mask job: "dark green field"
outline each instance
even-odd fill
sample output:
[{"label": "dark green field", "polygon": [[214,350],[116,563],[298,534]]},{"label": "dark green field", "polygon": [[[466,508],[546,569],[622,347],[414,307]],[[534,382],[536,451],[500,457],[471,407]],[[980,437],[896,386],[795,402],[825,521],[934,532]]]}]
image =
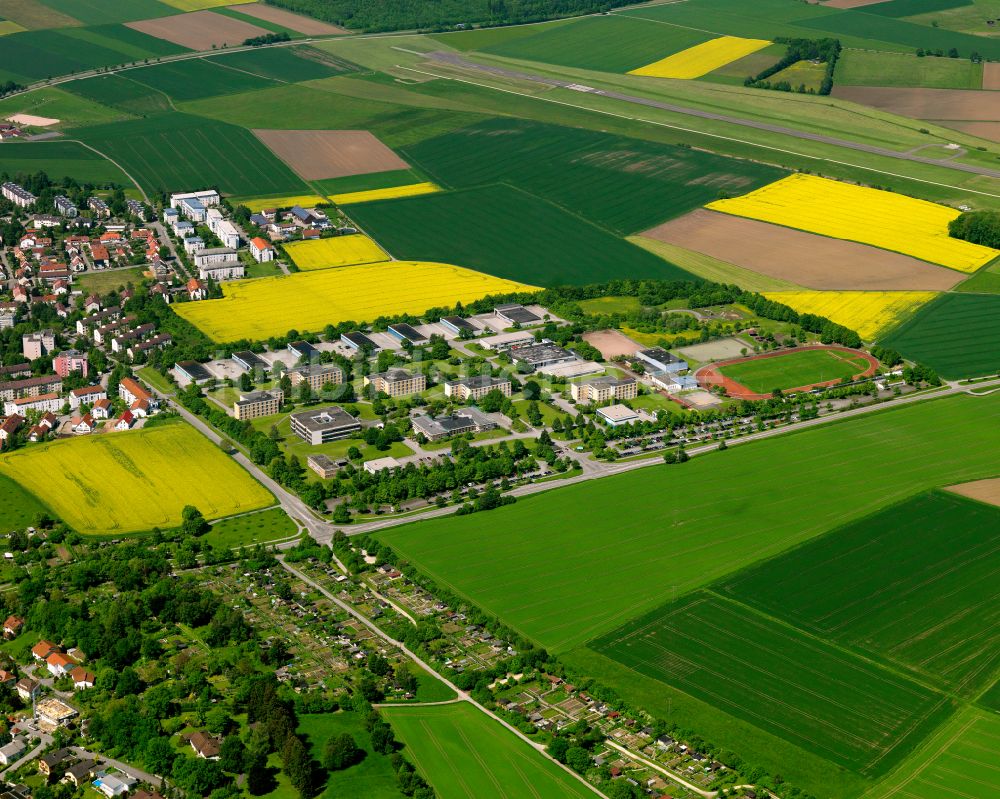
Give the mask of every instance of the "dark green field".
[{"label": "dark green field", "polygon": [[18,75],[23,82],[59,76],[102,66],[114,65],[159,56],[186,52],[184,48],[133,30],[122,25],[107,25],[89,28],[67,28],[56,30],[36,30],[0,37],[0,74]]},{"label": "dark green field", "polygon": [[942,377],[959,378],[996,374],[1000,368],[1000,352],[996,346],[1000,336],[1000,295],[986,295],[947,293],[926,305],[907,321],[884,337],[882,345],[898,350],[906,357],[933,367]]},{"label": "dark green field", "polygon": [[50,140],[39,142],[6,142],[3,147],[0,169],[11,174],[45,172],[55,180],[70,177],[82,182],[111,183],[131,188],[132,183],[116,165],[75,141]]},{"label": "dark green field", "polygon": [[396,258],[445,262],[536,285],[584,284],[624,278],[694,279],[691,275],[659,258],[547,202],[507,185],[348,206],[347,213]]},{"label": "dark green field", "polygon": [[176,190],[180,187],[217,186],[223,193],[243,196],[285,193],[304,193],[306,184],[246,129],[179,113],[170,113],[127,122],[79,129],[76,133],[84,141],[109,152],[150,192]]},{"label": "dark green field", "polygon": [[404,148],[404,158],[422,168],[438,183],[456,189],[507,182],[619,233],[629,234],[649,228],[721,197],[743,194],[786,175],[785,170],[679,147],[581,129],[520,120],[492,119]]},{"label": "dark green field", "polygon": [[[375,753],[372,748],[369,734],[365,729],[359,714],[352,712],[340,712],[333,714],[303,714],[299,716],[299,732],[307,737],[313,757],[318,761],[322,760],[325,743],[330,738],[343,733],[350,733],[366,754],[361,762],[349,768],[329,774],[323,791],[317,795],[317,799],[342,799],[342,797],[363,796],[367,799],[405,799],[399,789],[395,774],[388,757]],[[293,791],[289,785],[287,796],[293,796]]]},{"label": "dark green field", "polygon": [[35,524],[42,513],[46,512],[46,508],[31,494],[14,481],[4,476],[0,475],[0,525],[0,534],[5,535],[13,530],[20,530]]},{"label": "dark green field", "polygon": [[311,182],[322,192],[327,195],[396,187],[427,181],[428,177],[413,169],[407,169],[319,180]]},{"label": "dark green field", "polygon": [[567,66],[613,72],[627,72],[713,38],[712,34],[693,29],[650,24],[644,21],[615,15],[586,18],[572,23],[538,27],[538,33],[525,37],[515,38],[486,46],[482,51],[509,57]]},{"label": "dark green field", "polygon": [[134,80],[132,76],[137,76],[140,70],[134,70],[120,74],[102,75],[65,84],[66,90],[81,97],[112,107],[121,109],[135,114],[148,115],[170,110],[170,99],[160,91],[151,88]]},{"label": "dark green field", "polygon": [[887,2],[882,2],[865,8],[865,12],[882,16],[898,18],[972,5],[974,0],[891,0]]},{"label": "dark green field", "polygon": [[44,4],[50,8],[73,17],[86,25],[98,25],[106,23],[125,22],[156,18],[177,14],[178,9],[154,0],[43,0]]},{"label": "dark green field", "polygon": [[810,632],[912,669],[925,679],[971,699],[994,682],[1000,662],[1000,509],[944,492],[932,492],[881,511],[725,581],[717,590]]},{"label": "dark green field", "polygon": [[214,56],[209,61],[231,69],[241,70],[283,82],[299,82],[324,78],[356,71],[360,68],[349,62],[312,47],[303,46],[294,48],[267,48]]},{"label": "dark green field", "polygon": [[638,619],[591,643],[590,647],[640,673],[676,687],[735,716],[758,725],[836,764],[870,777],[886,773],[953,709],[943,696],[852,653],[826,643],[709,591],[701,591]]},{"label": "dark green field", "polygon": [[213,59],[191,59],[126,71],[123,76],[131,81],[147,86],[178,101],[193,100],[220,95],[237,93],[276,85],[273,80],[222,66]]}]

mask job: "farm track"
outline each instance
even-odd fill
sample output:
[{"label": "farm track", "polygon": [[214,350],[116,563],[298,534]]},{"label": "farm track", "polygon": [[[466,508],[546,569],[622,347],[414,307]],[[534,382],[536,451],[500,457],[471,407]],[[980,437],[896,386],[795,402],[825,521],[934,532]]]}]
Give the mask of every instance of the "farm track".
[{"label": "farm track", "polygon": [[[912,153],[900,152],[880,147],[739,117],[716,113],[623,93],[616,91],[583,86],[575,82],[553,78],[516,70],[473,62],[459,55],[440,51],[425,54],[431,59],[456,68],[489,74],[506,79],[521,80],[581,92],[697,118],[710,120],[834,146],[889,158],[945,168],[993,178],[1000,178],[1000,170],[920,156]],[[453,76],[435,74],[435,77],[455,80]],[[584,106],[574,106],[601,113],[607,113]]]}]

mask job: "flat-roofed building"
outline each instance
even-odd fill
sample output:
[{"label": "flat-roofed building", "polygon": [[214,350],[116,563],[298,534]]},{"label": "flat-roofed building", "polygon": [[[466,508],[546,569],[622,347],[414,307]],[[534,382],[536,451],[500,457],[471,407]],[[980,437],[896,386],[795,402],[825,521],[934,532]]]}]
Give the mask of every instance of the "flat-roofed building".
[{"label": "flat-roofed building", "polygon": [[232,360],[239,366],[249,372],[263,371],[267,372],[270,368],[269,364],[252,351],[247,350],[245,351],[237,351],[232,354]]},{"label": "flat-roofed building", "polygon": [[529,346],[535,343],[534,335],[530,332],[522,331],[513,331],[515,332],[503,333],[478,339],[476,343],[494,352],[505,352],[520,347]]},{"label": "flat-roofed building", "polygon": [[287,346],[288,351],[297,359],[304,359],[311,360],[319,357],[319,350],[307,341],[301,341],[290,342]]},{"label": "flat-roofed building", "polygon": [[239,399],[234,404],[234,410],[233,414],[236,419],[241,421],[259,418],[276,414],[280,411],[284,398],[283,392],[279,389],[255,391],[240,395]]},{"label": "flat-roofed building", "polygon": [[311,445],[315,446],[335,440],[347,437],[361,429],[360,423],[352,416],[337,405],[324,408],[309,410],[291,414],[290,419],[292,432]]},{"label": "flat-roofed building", "polygon": [[617,404],[597,409],[597,415],[603,419],[610,426],[615,427],[634,423],[640,420],[639,414],[635,411],[622,404]]},{"label": "flat-roofed building", "polygon": [[426,376],[418,372],[412,372],[399,368],[393,368],[384,372],[372,374],[364,377],[364,387],[373,386],[376,391],[394,398],[403,396],[407,396],[424,391],[426,387]]},{"label": "flat-roofed building", "polygon": [[674,373],[687,370],[688,366],[687,362],[675,355],[662,348],[657,347],[641,350],[636,353],[636,358],[645,365],[652,367],[652,371],[670,372]]},{"label": "flat-roofed building", "polygon": [[576,402],[597,403],[634,398],[638,396],[638,385],[636,379],[630,378],[599,377],[582,382],[571,384],[571,396]]},{"label": "flat-roofed building", "polygon": [[316,454],[307,456],[307,465],[311,469],[319,476],[323,479],[331,479],[336,476],[343,462],[339,463],[328,456],[324,454]]},{"label": "flat-roofed building", "polygon": [[19,380],[0,382],[0,400],[11,400],[26,397],[35,397],[50,393],[60,393],[62,389],[62,379],[57,375],[44,376],[27,378]]},{"label": "flat-roofed building", "polygon": [[475,334],[478,330],[473,324],[466,319],[458,316],[446,316],[439,320],[442,326],[458,335],[465,333]]},{"label": "flat-roofed building", "polygon": [[326,384],[338,385],[344,383],[344,372],[339,366],[332,364],[322,364],[316,363],[291,369],[288,373],[293,387],[297,387],[303,383],[307,383],[312,391],[320,392]]},{"label": "flat-roofed building", "polygon": [[219,193],[214,190],[202,190],[193,192],[182,192],[171,194],[170,199],[170,206],[176,208],[181,200],[192,199],[196,199],[201,202],[205,207],[219,205],[221,199]]},{"label": "flat-roofed building", "polygon": [[508,325],[526,325],[533,324],[543,321],[537,315],[523,307],[522,305],[514,303],[510,303],[497,306],[494,309],[494,315]]},{"label": "flat-roofed building", "polygon": [[70,721],[78,715],[78,711],[56,698],[48,698],[36,703],[36,715],[39,727],[46,732],[51,732],[59,727],[68,725]]},{"label": "flat-roofed building", "polygon": [[390,335],[401,341],[408,341],[413,344],[422,344],[429,339],[410,325],[405,323],[397,323],[388,326],[387,331]]},{"label": "flat-roofed building", "polygon": [[382,348],[377,345],[372,339],[362,332],[357,331],[341,334],[341,342],[354,351],[360,351],[365,350],[372,355],[379,353]]},{"label": "flat-roofed building", "polygon": [[510,379],[505,377],[494,377],[487,375],[477,375],[445,383],[444,390],[445,395],[460,401],[478,400],[494,390],[500,391],[503,395],[509,397],[512,393],[512,384]]},{"label": "flat-roofed building", "polygon": [[399,468],[403,465],[393,457],[382,458],[366,461],[363,464],[364,471],[373,474],[389,469],[395,469]]},{"label": "flat-roofed building", "polygon": [[537,369],[558,364],[569,363],[578,360],[575,354],[561,347],[551,344],[537,344],[531,346],[519,347],[511,351],[511,356],[516,363],[533,371]]},{"label": "flat-roofed building", "polygon": [[207,383],[214,379],[213,375],[199,362],[191,360],[177,362],[175,365],[175,371],[189,383],[200,385]]},{"label": "flat-roofed building", "polygon": [[492,419],[477,408],[472,407],[460,410],[450,415],[433,418],[425,414],[416,414],[411,419],[414,431],[419,434],[423,434],[428,440],[435,441],[455,435],[480,432],[498,427]]}]

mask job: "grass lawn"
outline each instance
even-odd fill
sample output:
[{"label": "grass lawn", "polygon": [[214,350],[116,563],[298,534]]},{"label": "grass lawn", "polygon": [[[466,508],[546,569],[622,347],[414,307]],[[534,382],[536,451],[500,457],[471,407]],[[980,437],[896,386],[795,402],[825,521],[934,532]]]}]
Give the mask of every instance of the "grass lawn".
[{"label": "grass lawn", "polygon": [[34,525],[41,514],[46,512],[46,508],[35,496],[19,485],[13,479],[0,474],[0,496],[4,497],[0,505],[0,533],[4,533],[25,528]]},{"label": "grass lawn", "polygon": [[997,260],[976,272],[970,277],[954,288],[954,291],[967,293],[1000,294],[1000,260]]},{"label": "grass lawn", "polygon": [[167,394],[172,394],[177,388],[172,384],[157,370],[149,365],[136,370],[139,378],[153,388]]},{"label": "grass lawn", "polygon": [[803,60],[795,63],[768,78],[772,85],[786,80],[791,86],[794,91],[804,85],[806,89],[819,90],[825,75],[827,64]]},{"label": "grass lawn", "polygon": [[[542,401],[538,401],[537,403],[541,417],[545,426],[550,426],[557,417],[561,418],[565,414],[556,408]],[[527,409],[531,401],[526,399],[515,399],[513,404],[522,419],[528,424],[527,413]]]},{"label": "grass lawn", "polygon": [[408,708],[404,706],[383,709],[382,713],[394,728],[396,735],[405,745],[404,753],[433,787],[439,799],[478,799],[489,796],[531,796],[537,799],[562,799],[592,797],[590,789],[467,702],[433,707]]},{"label": "grass lawn", "polygon": [[602,314],[625,314],[642,309],[641,304],[638,297],[628,296],[608,296],[579,301],[578,304],[585,313],[597,315]]},{"label": "grass lawn", "polygon": [[320,799],[340,799],[344,797],[364,797],[368,799],[403,799],[403,795],[399,790],[396,778],[388,757],[377,754],[372,750],[370,739],[362,724],[361,718],[355,712],[341,712],[334,714],[304,714],[299,716],[299,732],[305,734],[309,741],[314,758],[321,761],[325,742],[330,738],[345,732],[351,734],[356,743],[367,752],[363,761],[350,768],[330,774],[324,791],[319,795]]},{"label": "grass lawn", "polygon": [[982,64],[973,64],[967,59],[954,59],[943,57],[918,57],[914,54],[878,52],[863,50],[845,49],[838,60],[835,72],[835,84],[866,86],[981,89],[983,69]]},{"label": "grass lawn", "polygon": [[789,389],[808,386],[826,381],[852,377],[868,369],[868,361],[860,356],[851,356],[843,352],[827,350],[799,350],[783,355],[752,360],[726,366],[721,369],[722,374],[738,382],[755,393],[770,393],[776,389]]},{"label": "grass lawn", "polygon": [[[503,438],[509,435],[510,431],[500,428],[475,433],[470,440],[471,442],[488,441]],[[449,438],[432,442],[430,441],[420,446],[425,450],[432,451],[450,449],[457,439]]]},{"label": "grass lawn", "polygon": [[252,278],[269,277],[284,274],[281,269],[275,261],[265,262],[254,261],[246,266],[246,278]]},{"label": "grass lawn", "polygon": [[75,278],[74,283],[84,294],[95,293],[104,294],[114,290],[126,287],[130,284],[137,286],[143,278],[146,267],[136,265],[136,267],[85,273]]},{"label": "grass lawn", "polygon": [[260,512],[223,519],[213,524],[210,530],[202,540],[217,549],[246,546],[289,538],[298,534],[298,528],[295,524],[281,508],[271,508]]}]

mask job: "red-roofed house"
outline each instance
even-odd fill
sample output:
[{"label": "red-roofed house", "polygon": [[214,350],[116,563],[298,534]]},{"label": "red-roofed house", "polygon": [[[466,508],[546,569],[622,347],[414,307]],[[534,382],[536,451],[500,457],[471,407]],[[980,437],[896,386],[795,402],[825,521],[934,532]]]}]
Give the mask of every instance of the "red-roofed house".
[{"label": "red-roofed house", "polygon": [[193,301],[202,300],[206,298],[207,291],[204,283],[196,278],[192,278],[187,282],[186,287],[189,297]]},{"label": "red-roofed house", "polygon": [[92,405],[99,400],[107,398],[107,393],[103,386],[96,385],[73,389],[69,395],[69,402],[71,409],[75,410],[84,404]]},{"label": "red-roofed house", "polygon": [[275,248],[267,241],[260,237],[253,237],[249,243],[249,250],[254,259],[259,262],[264,262],[273,260],[275,256]]},{"label": "red-roofed house", "polygon": [[96,423],[93,417],[89,412],[82,417],[76,417],[75,415],[71,421],[71,430],[76,434],[84,435],[92,433],[96,427]]},{"label": "red-roofed house", "polygon": [[34,659],[40,661],[46,660],[52,653],[61,651],[59,647],[45,640],[41,640],[31,648],[31,652]]},{"label": "red-roofed house", "polygon": [[46,659],[47,667],[50,673],[56,677],[60,677],[68,673],[76,664],[62,652],[52,652]]},{"label": "red-roofed house", "polygon": [[24,418],[17,414],[13,414],[4,419],[0,426],[0,444],[7,441],[10,436],[14,435],[17,431],[24,423]]},{"label": "red-roofed house", "polygon": [[135,417],[131,411],[127,410],[122,413],[122,414],[116,421],[113,428],[118,431],[126,431],[130,429],[134,423]]},{"label": "red-roofed house", "polygon": [[91,415],[96,419],[108,419],[110,416],[110,412],[112,405],[110,399],[104,398],[96,401],[91,410]]},{"label": "red-roofed house", "polygon": [[3,627],[3,633],[4,637],[9,639],[17,636],[23,628],[24,621],[20,616],[12,615],[5,620]]},{"label": "red-roofed house", "polygon": [[85,669],[81,666],[76,666],[71,670],[70,675],[73,681],[75,690],[81,690],[93,687],[95,680],[95,675]]}]

